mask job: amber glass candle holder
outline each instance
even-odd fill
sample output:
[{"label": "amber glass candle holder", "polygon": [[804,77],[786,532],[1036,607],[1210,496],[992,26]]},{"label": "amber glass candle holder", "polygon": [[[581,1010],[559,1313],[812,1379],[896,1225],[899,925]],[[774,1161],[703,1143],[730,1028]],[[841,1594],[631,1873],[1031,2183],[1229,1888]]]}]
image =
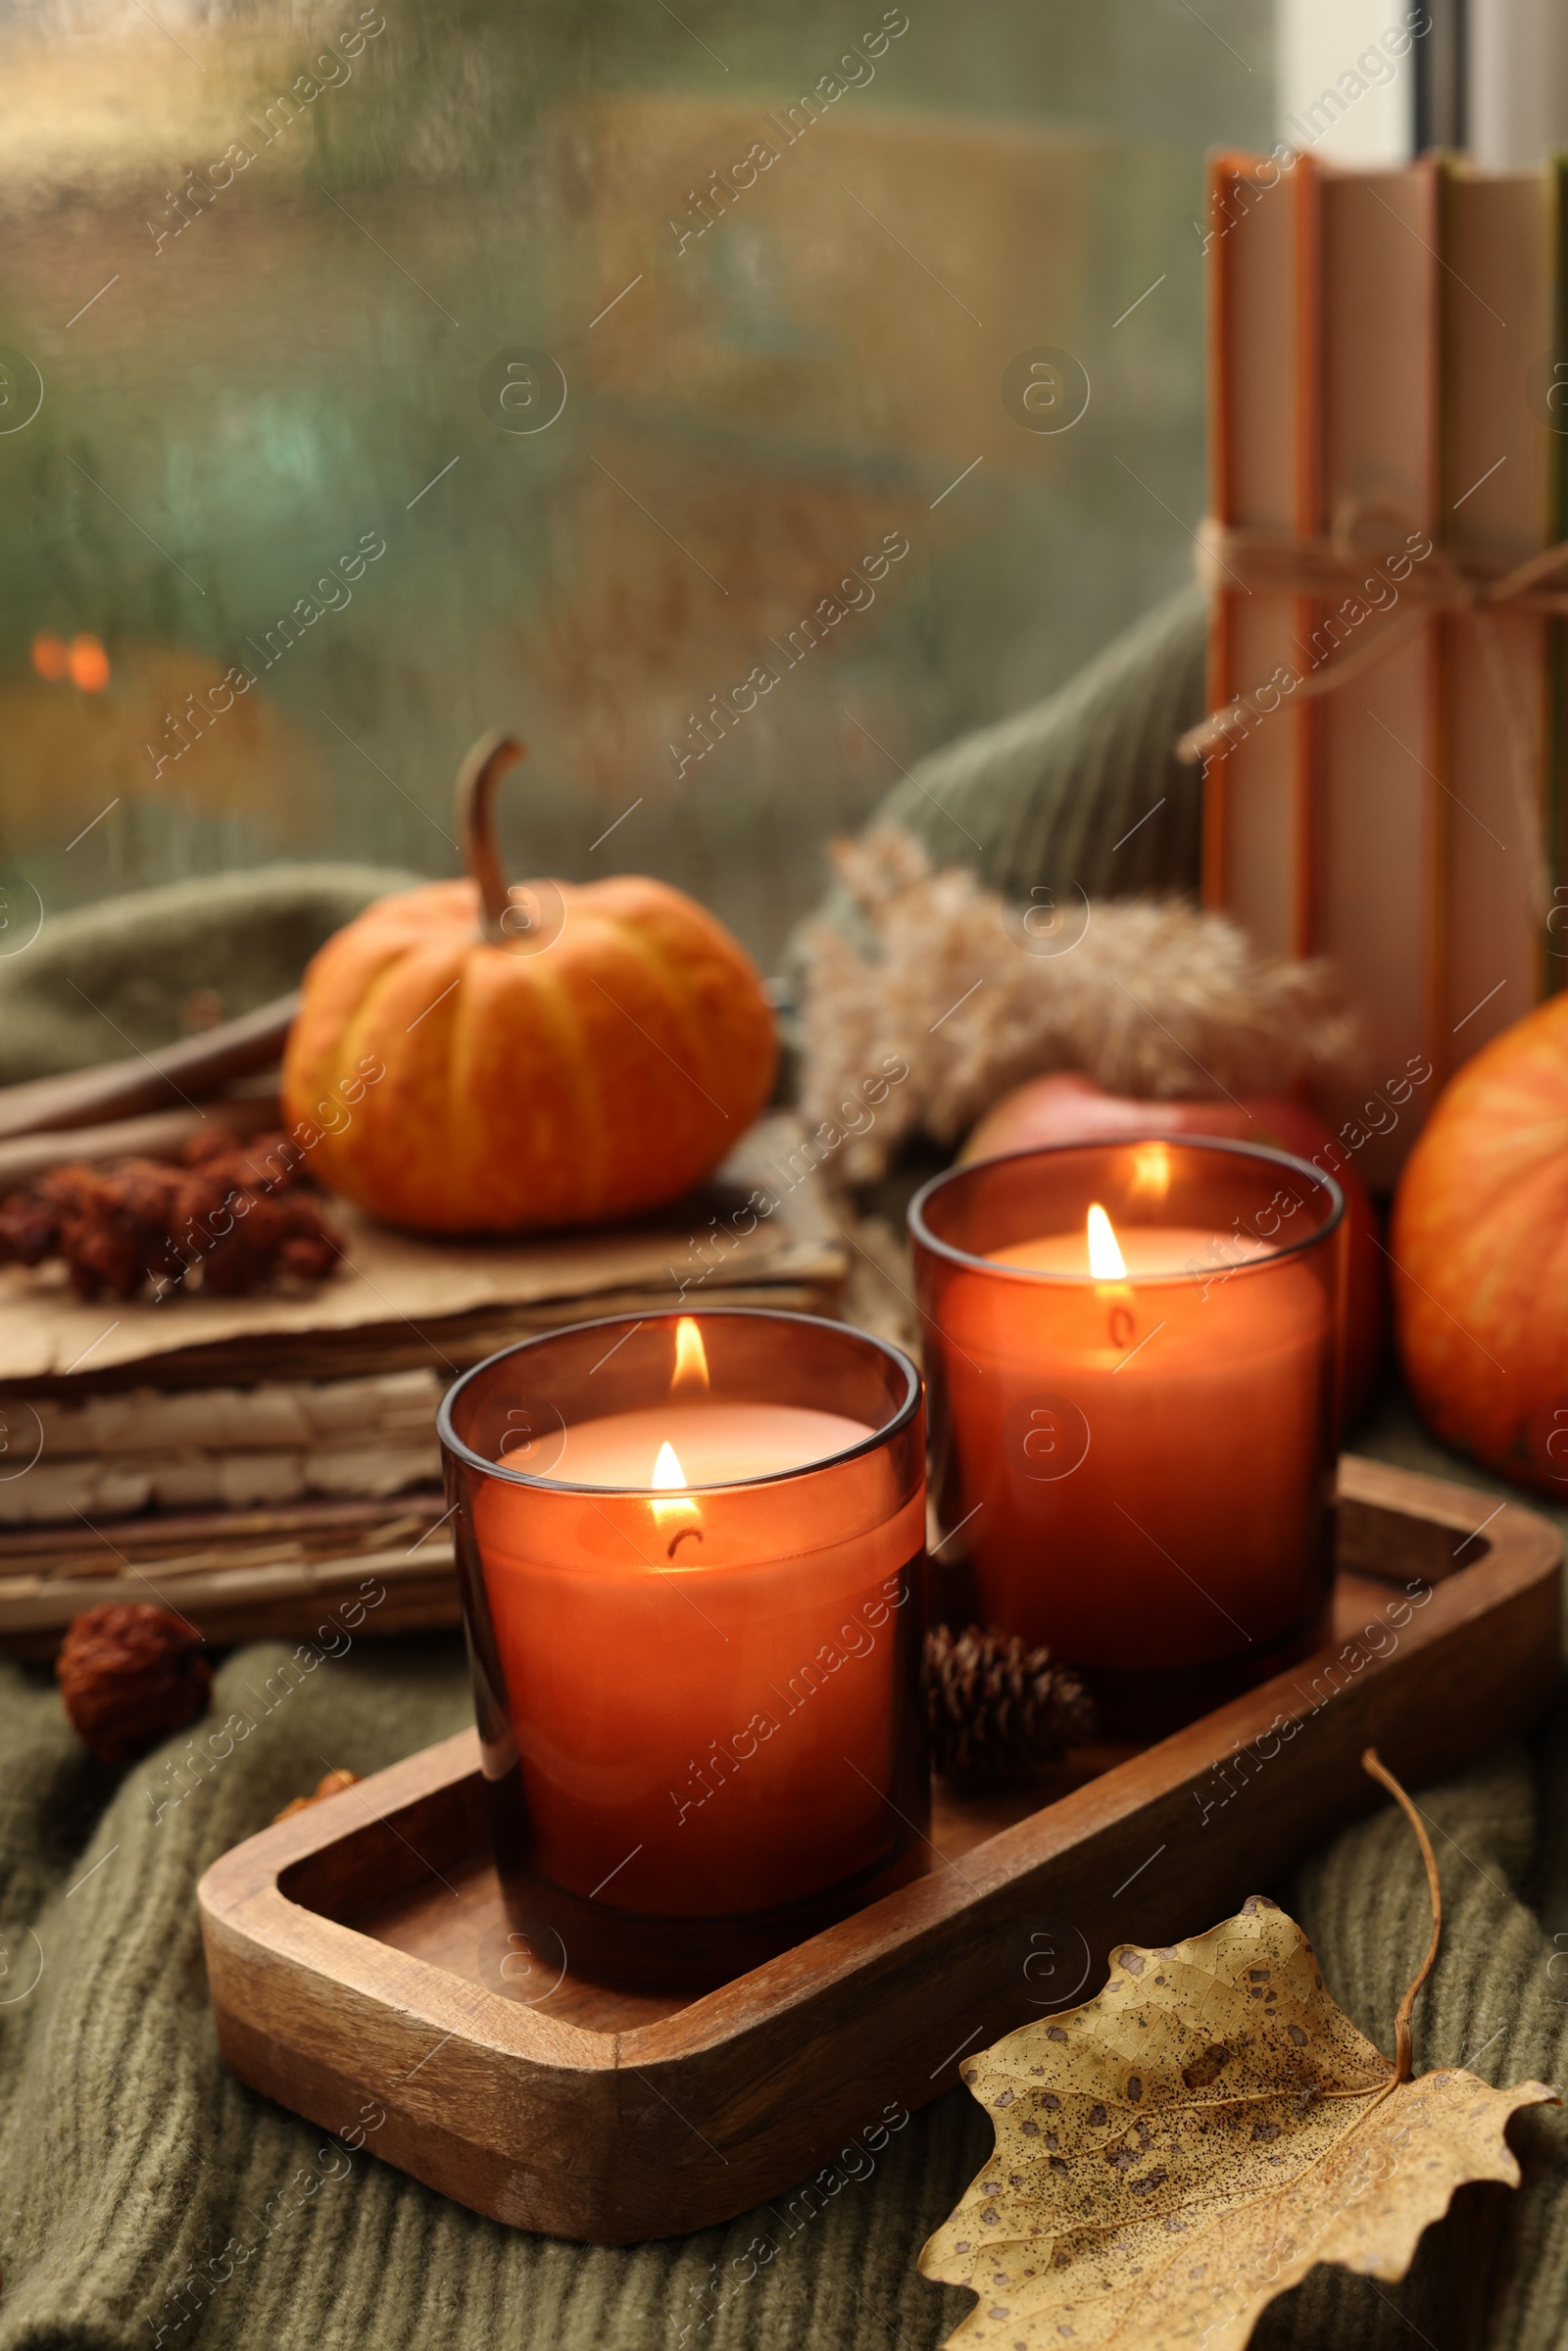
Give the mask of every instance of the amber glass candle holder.
[{"label": "amber glass candle holder", "polygon": [[924,1635],[924,1426],[920,1376],[898,1349],[843,1325],[782,1312],[721,1309],[599,1321],[529,1341],[490,1359],[453,1386],[439,1412],[497,1860],[510,1911],[545,1966],[605,1983],[671,1988],[710,1985],[754,1966],[918,1873],[930,1805],[919,1672]]},{"label": "amber glass candle holder", "polygon": [[953,1170],[922,1189],[909,1213],[931,1403],[931,1472],[945,1610],[1043,1643],[1084,1671],[1113,1736],[1156,1736],[1269,1674],[1318,1635],[1330,1590],[1344,1251],[1343,1196],[1331,1177],[1284,1153],[1207,1140],[1153,1140],[1038,1149]]}]

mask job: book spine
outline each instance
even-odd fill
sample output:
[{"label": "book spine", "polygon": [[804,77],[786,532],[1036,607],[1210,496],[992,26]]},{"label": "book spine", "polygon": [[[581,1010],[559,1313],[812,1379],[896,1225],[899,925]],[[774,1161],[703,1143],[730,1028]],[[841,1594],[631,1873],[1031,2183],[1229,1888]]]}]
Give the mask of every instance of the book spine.
[{"label": "book spine", "polygon": [[[1440,615],[1424,631],[1429,752],[1422,855],[1422,1050],[1440,1087],[1449,1074],[1448,945],[1451,914],[1450,903],[1452,729],[1446,681],[1454,659],[1454,620]],[[1444,257],[1452,241],[1453,165],[1450,157],[1434,154],[1415,167],[1426,173],[1429,185],[1430,240],[1434,257],[1431,297],[1434,312],[1431,344],[1437,378],[1435,417],[1427,461],[1428,499],[1426,519],[1435,543],[1439,540],[1450,465],[1446,423],[1451,405],[1443,388],[1452,380],[1453,279]]]},{"label": "book spine", "polygon": [[[1206,171],[1207,240],[1205,247],[1208,505],[1214,518],[1225,525],[1235,521],[1234,434],[1234,383],[1231,361],[1234,332],[1234,289],[1226,228],[1237,159],[1223,152],[1209,156]],[[1202,771],[1201,902],[1209,909],[1222,910],[1227,903],[1230,875],[1228,833],[1230,819],[1228,759],[1223,745],[1205,759]],[[1234,655],[1234,595],[1220,590],[1210,594],[1206,666],[1206,700],[1209,710],[1223,709],[1237,690]]]},{"label": "book spine", "polygon": [[[1297,372],[1297,177],[1274,159],[1223,152],[1209,166],[1208,294],[1210,514],[1220,525],[1290,532],[1297,528],[1299,422]],[[1246,584],[1234,573],[1211,591],[1208,691],[1211,710],[1248,698],[1241,723],[1204,763],[1203,903],[1230,914],[1266,955],[1289,955],[1302,917],[1297,903],[1296,712],[1275,716],[1282,695],[1276,679],[1295,665],[1298,599],[1289,589]]]},{"label": "book spine", "polygon": [[[1550,912],[1557,845],[1552,805],[1561,754],[1554,730],[1556,649],[1554,620],[1530,607],[1494,607],[1489,613],[1452,613],[1443,624],[1446,755],[1441,773],[1450,792],[1443,918],[1447,993],[1439,1044],[1447,1067],[1457,1067],[1540,1000],[1547,977],[1544,923]],[[1441,540],[1458,560],[1487,573],[1504,572],[1552,541],[1555,523],[1557,453],[1537,394],[1556,334],[1558,268],[1555,174],[1544,171],[1482,172],[1459,158],[1444,166],[1444,467]]]},{"label": "book spine", "polygon": [[[1325,416],[1322,261],[1323,231],[1321,176],[1314,158],[1303,153],[1294,166],[1292,193],[1296,263],[1297,434],[1294,490],[1295,528],[1304,540],[1325,530]],[[1323,712],[1314,703],[1304,702],[1293,710],[1290,925],[1291,953],[1299,958],[1315,954],[1320,940]],[[1293,601],[1292,623],[1298,646],[1308,645],[1322,617],[1321,600],[1298,596]]]},{"label": "book spine", "polygon": [[[1568,986],[1568,620],[1554,616],[1545,626],[1548,706],[1545,731],[1544,836],[1551,900],[1541,941],[1540,992],[1543,998]],[[1558,153],[1549,164],[1551,216],[1552,324],[1550,362],[1541,393],[1551,431],[1548,459],[1548,544],[1568,538],[1568,154]]]}]

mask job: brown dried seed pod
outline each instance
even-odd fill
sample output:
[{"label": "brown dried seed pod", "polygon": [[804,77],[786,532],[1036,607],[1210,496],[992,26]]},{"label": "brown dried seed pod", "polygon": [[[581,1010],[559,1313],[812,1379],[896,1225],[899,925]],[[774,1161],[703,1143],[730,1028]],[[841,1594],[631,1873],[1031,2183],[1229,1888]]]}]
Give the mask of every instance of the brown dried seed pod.
[{"label": "brown dried seed pod", "polygon": [[97,1757],[109,1763],[130,1762],[198,1717],[210,1702],[211,1668],[202,1654],[200,1635],[183,1620],[153,1605],[122,1603],[100,1606],[73,1620],[55,1665],[68,1718]]},{"label": "brown dried seed pod", "polygon": [[178,1164],[132,1158],[102,1167],[69,1162],[48,1171],[32,1188],[0,1200],[0,1260],[35,1265],[51,1254],[64,1257],[73,1286],[83,1298],[137,1297],[150,1281],[158,1290],[181,1292],[199,1282],[217,1295],[239,1295],[278,1276],[314,1282],[328,1277],[341,1257],[341,1243],[300,1188],[306,1153],[283,1132],[261,1136],[246,1146],[226,1130],[205,1130],[185,1144]]},{"label": "brown dried seed pod", "polygon": [[59,1216],[55,1208],[32,1193],[19,1192],[0,1201],[0,1262],[17,1262],[31,1268],[57,1252],[59,1248]]}]

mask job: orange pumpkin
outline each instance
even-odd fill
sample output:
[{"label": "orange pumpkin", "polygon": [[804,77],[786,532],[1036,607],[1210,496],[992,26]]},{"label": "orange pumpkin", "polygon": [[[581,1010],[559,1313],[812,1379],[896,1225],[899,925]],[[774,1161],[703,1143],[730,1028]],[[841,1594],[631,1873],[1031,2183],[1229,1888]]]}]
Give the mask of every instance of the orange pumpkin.
[{"label": "orange pumpkin", "polygon": [[1417,1403],[1437,1433],[1508,1477],[1568,1496],[1568,996],[1558,995],[1498,1036],[1466,1063],[1442,1094],[1407,1162],[1396,1194],[1391,1235],[1396,1325],[1405,1371]]},{"label": "orange pumpkin", "polygon": [[524,750],[499,735],[476,745],[458,779],[458,813],[471,879],[434,883],[381,900],[329,940],[309,965],[283,1066],[282,1097],[290,1124],[320,1131],[309,1163],[324,1186],[392,1222],[426,1231],[511,1233],[625,1218],[671,1200],[707,1174],[740,1138],[770,1095],[777,1057],[772,1016],[758,971],[722,924],[684,894],[650,878],[618,877],[586,885],[507,885],[494,846],[490,813],[498,777]]}]

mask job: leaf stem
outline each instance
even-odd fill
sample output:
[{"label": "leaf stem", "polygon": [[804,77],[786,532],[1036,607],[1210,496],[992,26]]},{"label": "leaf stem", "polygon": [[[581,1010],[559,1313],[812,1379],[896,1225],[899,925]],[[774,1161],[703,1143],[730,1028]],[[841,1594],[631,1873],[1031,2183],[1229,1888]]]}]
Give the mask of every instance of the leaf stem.
[{"label": "leaf stem", "polygon": [[1369,1746],[1362,1754],[1362,1768],[1395,1797],[1407,1817],[1418,1841],[1426,1869],[1432,1914],[1432,1927],[1428,1948],[1420,1969],[1402,1998],[1395,2022],[1396,2049],[1396,2085],[1411,2081],[1413,2073],[1411,2019],[1415,2000],[1436,1963],[1442,1929],[1442,1898],[1439,1875],[1433,1849],[1420,1814],[1403,1788],[1382,1762],[1375,1748]]}]

